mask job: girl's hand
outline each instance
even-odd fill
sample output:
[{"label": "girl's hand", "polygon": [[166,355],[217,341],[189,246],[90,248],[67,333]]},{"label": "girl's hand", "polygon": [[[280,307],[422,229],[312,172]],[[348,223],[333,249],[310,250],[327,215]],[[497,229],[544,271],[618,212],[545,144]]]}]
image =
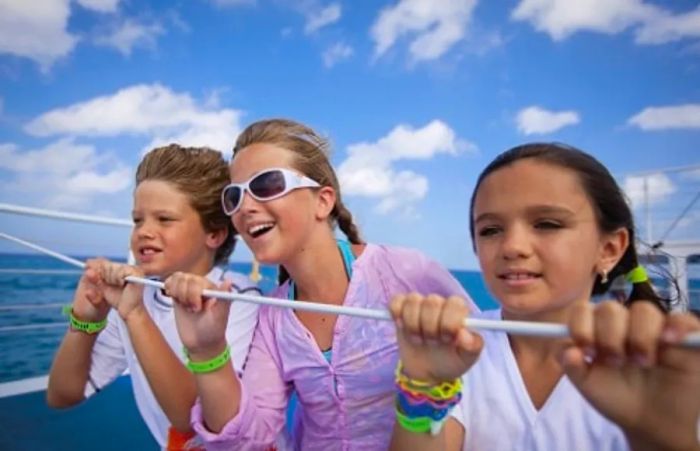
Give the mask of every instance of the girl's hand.
[{"label": "girl's hand", "polygon": [[91,259],[86,262],[86,266],[75,293],[72,306],[73,314],[79,319],[83,321],[96,322],[102,321],[107,315],[110,309],[109,305],[106,301],[100,286],[100,274],[99,269],[104,259]]},{"label": "girl's hand", "polygon": [[396,323],[400,357],[404,372],[408,377],[437,384],[441,382],[453,380],[460,377],[475,363],[483,346],[483,341],[480,335],[468,331],[462,324],[469,311],[463,299],[456,297],[445,298],[435,295],[424,296],[414,293],[394,297],[390,305],[390,312]]},{"label": "girl's hand", "polygon": [[175,317],[179,335],[191,358],[207,359],[219,354],[226,344],[226,339],[225,335],[231,302],[226,300],[218,300],[214,298],[204,298],[201,293],[206,289],[230,292],[231,282],[225,281],[218,287],[210,281],[204,277],[180,272],[175,272],[165,282],[165,291],[167,295],[172,297],[175,302]]},{"label": "girl's hand", "polygon": [[99,265],[100,281],[100,286],[104,296],[109,305],[117,311],[122,319],[126,322],[132,314],[144,312],[143,297],[143,285],[128,283],[124,280],[129,276],[144,277],[143,272],[137,267],[125,264],[111,262],[106,260],[102,260]]},{"label": "girl's hand", "polygon": [[625,432],[633,448],[662,446],[658,449],[699,449],[697,431],[700,407],[700,350],[675,345],[689,332],[700,331],[700,321],[690,314],[664,314],[651,303],[642,301],[636,302],[627,308],[613,300],[596,306],[589,304],[578,307],[573,312],[568,326],[575,343],[563,352],[562,361],[566,374],[585,397],[604,415],[619,425]]}]

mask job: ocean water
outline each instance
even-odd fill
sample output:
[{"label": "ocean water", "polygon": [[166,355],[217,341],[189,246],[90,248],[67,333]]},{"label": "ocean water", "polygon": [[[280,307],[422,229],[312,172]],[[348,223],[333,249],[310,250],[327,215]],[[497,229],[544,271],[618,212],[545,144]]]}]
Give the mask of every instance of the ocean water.
[{"label": "ocean water", "polygon": [[[48,256],[32,254],[0,254],[0,383],[47,374],[54,354],[67,327],[67,320],[61,313],[61,306],[70,304],[81,272],[74,267]],[[475,271],[451,271],[482,309],[493,308],[496,304],[487,292],[479,272]],[[268,291],[274,287],[277,273],[275,267],[261,267],[260,271],[262,278],[260,285],[264,291]],[[230,265],[233,270],[246,274],[250,273],[252,265],[245,263],[234,263]],[[63,272],[48,274],[23,273],[9,270],[23,270],[59,270]],[[29,329],[21,329],[27,325]],[[85,258],[75,257],[81,260]]]}]

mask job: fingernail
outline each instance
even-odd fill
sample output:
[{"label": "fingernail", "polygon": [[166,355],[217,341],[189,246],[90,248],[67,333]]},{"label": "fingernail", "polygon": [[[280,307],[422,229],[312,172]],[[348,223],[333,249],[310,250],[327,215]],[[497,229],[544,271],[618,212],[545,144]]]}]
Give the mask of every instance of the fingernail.
[{"label": "fingernail", "polygon": [[624,364],[624,359],[620,356],[610,355],[605,358],[605,364],[612,367],[617,368],[621,368]]},{"label": "fingernail", "polygon": [[679,342],[680,338],[680,334],[675,330],[670,328],[668,328],[663,331],[662,336],[662,340],[667,343],[671,343],[671,344]]},{"label": "fingernail", "polygon": [[451,343],[453,340],[453,338],[448,335],[443,334],[440,338],[441,342],[447,344]]},{"label": "fingernail", "polygon": [[596,357],[597,353],[595,348],[590,346],[586,346],[583,350],[585,360],[589,363],[593,361]]},{"label": "fingernail", "polygon": [[651,367],[651,361],[648,356],[644,354],[638,353],[633,356],[633,358],[634,362],[639,366],[643,368],[647,368]]},{"label": "fingernail", "polygon": [[415,335],[410,335],[408,338],[412,345],[419,346],[423,344],[423,340],[419,336]]}]

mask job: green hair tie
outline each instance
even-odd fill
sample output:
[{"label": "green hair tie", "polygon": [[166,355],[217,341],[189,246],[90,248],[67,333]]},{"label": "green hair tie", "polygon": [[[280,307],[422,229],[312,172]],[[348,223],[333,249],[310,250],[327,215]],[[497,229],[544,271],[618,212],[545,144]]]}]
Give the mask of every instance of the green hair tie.
[{"label": "green hair tie", "polygon": [[647,273],[645,269],[642,265],[637,265],[635,268],[626,274],[626,280],[633,284],[648,282],[649,278]]}]

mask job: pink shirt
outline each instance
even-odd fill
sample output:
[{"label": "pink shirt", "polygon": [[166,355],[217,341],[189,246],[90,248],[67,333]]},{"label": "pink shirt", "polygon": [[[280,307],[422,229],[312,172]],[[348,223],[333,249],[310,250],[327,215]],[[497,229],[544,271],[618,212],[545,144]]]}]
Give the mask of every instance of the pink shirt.
[{"label": "pink shirt", "polygon": [[[285,411],[292,389],[296,389],[299,399],[297,414],[301,416],[294,435],[294,448],[306,450],[370,450],[387,449],[394,424],[394,371],[399,356],[393,322],[339,316],[334,331],[330,365],[325,359],[309,331],[302,325],[292,310],[265,306],[259,309],[259,319],[242,379],[242,397],[239,413],[216,435],[203,426],[201,407],[198,402],[193,409],[193,426],[211,450],[259,450],[268,448],[274,443],[285,423]],[[353,275],[343,304],[349,306],[385,310],[393,295],[411,292],[463,297],[473,311],[479,310],[459,283],[446,269],[417,251],[369,244],[353,264]],[[274,291],[273,296],[286,299],[289,285],[286,283]]]}]

